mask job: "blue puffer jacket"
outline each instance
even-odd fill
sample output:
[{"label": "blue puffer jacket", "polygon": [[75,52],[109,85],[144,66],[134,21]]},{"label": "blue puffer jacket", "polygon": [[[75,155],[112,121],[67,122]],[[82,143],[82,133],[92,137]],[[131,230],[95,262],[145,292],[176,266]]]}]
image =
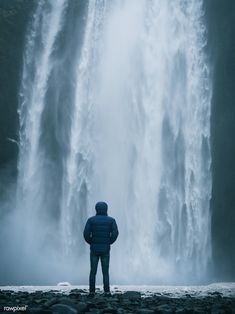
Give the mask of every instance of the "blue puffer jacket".
[{"label": "blue puffer jacket", "polygon": [[96,216],[90,217],[87,221],[84,231],[84,237],[87,243],[89,243],[91,251],[97,253],[104,253],[110,251],[110,245],[115,242],[119,234],[117,225],[115,219],[107,215],[107,211],[108,205],[104,202],[98,202],[96,205]]}]

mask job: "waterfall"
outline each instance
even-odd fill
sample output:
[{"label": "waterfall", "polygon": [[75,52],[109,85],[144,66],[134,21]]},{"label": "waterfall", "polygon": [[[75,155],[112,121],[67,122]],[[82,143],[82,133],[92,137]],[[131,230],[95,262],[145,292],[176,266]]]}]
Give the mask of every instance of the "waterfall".
[{"label": "waterfall", "polygon": [[46,1],[40,0],[38,4],[28,30],[26,40],[20,94],[19,116],[20,120],[20,144],[17,204],[18,218],[27,224],[23,229],[25,254],[31,254],[44,271],[50,262],[50,269],[59,269],[54,277],[59,281],[64,277],[85,284],[89,265],[88,248],[83,239],[82,234],[86,219],[94,213],[95,202],[105,200],[109,206],[109,214],[115,218],[119,227],[120,235],[111,252],[111,276],[116,283],[140,283],[149,284],[199,282],[206,278],[211,257],[210,212],[211,184],[210,119],[211,86],[209,65],[205,51],[206,35],[203,7],[203,1],[195,0],[120,1],[90,0],[77,3],[64,0]]}]

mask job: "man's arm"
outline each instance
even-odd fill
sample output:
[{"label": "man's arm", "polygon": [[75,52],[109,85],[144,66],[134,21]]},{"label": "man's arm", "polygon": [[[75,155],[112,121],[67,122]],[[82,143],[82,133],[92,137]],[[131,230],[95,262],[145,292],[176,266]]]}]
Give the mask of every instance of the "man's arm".
[{"label": "man's arm", "polygon": [[91,237],[92,239],[91,230],[91,226],[90,219],[88,219],[85,226],[83,234],[84,236],[85,241],[89,244],[91,244]]},{"label": "man's arm", "polygon": [[110,238],[110,244],[113,244],[116,240],[119,234],[117,225],[115,219],[114,219],[112,224],[112,228]]}]

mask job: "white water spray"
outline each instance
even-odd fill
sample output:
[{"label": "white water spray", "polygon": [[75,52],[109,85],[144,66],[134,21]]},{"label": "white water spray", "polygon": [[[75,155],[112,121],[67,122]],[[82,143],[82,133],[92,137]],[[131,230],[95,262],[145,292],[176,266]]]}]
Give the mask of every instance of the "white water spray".
[{"label": "white water spray", "polygon": [[[60,1],[39,2],[27,40],[22,80],[20,113],[21,129],[20,133],[21,143],[19,165],[19,176],[18,211],[33,223],[33,228],[29,228],[28,235],[31,239],[31,249],[40,247],[43,255],[45,242],[56,257],[62,255],[67,264],[73,259],[77,268],[81,270],[88,261],[88,249],[83,241],[82,232],[87,217],[94,213],[94,206],[97,201],[104,200],[109,204],[109,214],[115,217],[119,225],[120,237],[112,249],[111,271],[113,280],[119,283],[143,283],[150,284],[184,282],[202,280],[207,273],[208,264],[211,258],[210,219],[211,178],[210,131],[210,109],[211,91],[207,61],[204,49],[206,41],[202,1],[143,1],[90,1],[85,3],[84,15],[86,15],[82,41],[76,38],[79,28],[71,35],[65,32],[76,25],[70,2]],[[78,281],[85,282],[87,276],[78,272],[75,276]],[[66,82],[66,91],[59,88]],[[66,278],[67,269],[63,269],[63,274]],[[67,36],[71,36],[72,41],[66,41]],[[39,229],[40,236],[34,236]]]}]

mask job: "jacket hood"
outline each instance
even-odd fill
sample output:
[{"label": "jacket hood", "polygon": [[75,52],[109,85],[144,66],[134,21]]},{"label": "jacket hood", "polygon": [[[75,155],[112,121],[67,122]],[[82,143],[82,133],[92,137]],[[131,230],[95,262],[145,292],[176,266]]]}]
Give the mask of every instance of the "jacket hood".
[{"label": "jacket hood", "polygon": [[100,202],[96,203],[95,210],[96,208],[96,214],[99,215],[107,215],[108,206],[107,203],[103,202]]}]

